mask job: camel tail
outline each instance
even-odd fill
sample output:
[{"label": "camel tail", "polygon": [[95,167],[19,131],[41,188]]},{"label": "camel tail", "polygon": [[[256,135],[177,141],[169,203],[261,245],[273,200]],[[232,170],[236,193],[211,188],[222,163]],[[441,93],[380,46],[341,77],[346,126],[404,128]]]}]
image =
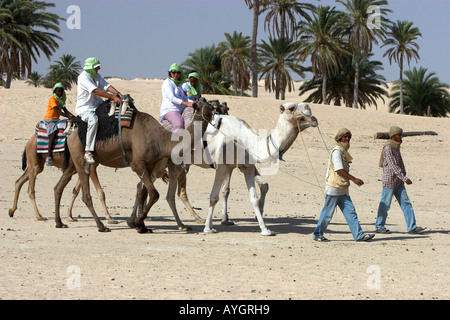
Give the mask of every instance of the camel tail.
[{"label": "camel tail", "polygon": [[25,148],[23,153],[22,156],[22,169],[24,172],[27,168],[27,161],[26,152],[26,148]]}]

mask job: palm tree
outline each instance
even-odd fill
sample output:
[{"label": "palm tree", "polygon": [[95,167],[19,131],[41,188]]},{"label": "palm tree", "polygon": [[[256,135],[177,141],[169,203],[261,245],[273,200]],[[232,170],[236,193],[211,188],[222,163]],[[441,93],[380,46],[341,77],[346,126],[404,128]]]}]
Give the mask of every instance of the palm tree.
[{"label": "palm tree", "polygon": [[29,86],[33,85],[35,87],[39,87],[42,83],[43,79],[42,75],[35,71],[36,72],[31,72],[28,77],[28,78],[25,83],[29,85]]},{"label": "palm tree", "polygon": [[[354,96],[353,107],[358,109],[358,94],[359,90],[358,86],[359,72],[359,64],[361,55],[371,52],[373,44],[378,44],[377,38],[383,39],[388,21],[385,17],[385,15],[392,10],[381,7],[388,4],[388,1],[384,0],[335,0],[340,3],[343,4],[348,14],[344,18],[343,23],[348,26],[346,33],[348,35],[352,50],[355,56],[355,67],[356,69],[354,81]],[[371,9],[376,8],[379,10],[379,24],[375,26],[369,23],[373,18]]]},{"label": "palm tree", "polygon": [[[242,35],[242,32],[238,33],[235,30],[232,35],[225,33],[226,41],[220,42],[217,48],[218,51],[222,52],[221,59],[222,65],[222,69],[229,77],[231,73],[233,77],[233,87],[235,91],[235,95],[238,95],[238,89],[242,91],[248,88],[249,78],[248,64],[247,63],[251,55],[250,38]],[[242,86],[247,83],[247,87]]]},{"label": "palm tree", "polygon": [[[366,105],[376,105],[377,99],[381,99],[384,103],[384,96],[388,96],[386,80],[382,75],[378,74],[378,71],[383,70],[381,62],[370,60],[373,54],[363,55],[360,60],[360,67],[358,93],[358,103],[363,106]],[[341,67],[339,72],[331,74],[327,81],[327,101],[333,101],[334,105],[339,106],[343,104],[351,108],[354,100],[354,89],[355,61],[354,57],[343,54],[339,57]],[[300,88],[300,96],[308,92],[313,91],[304,101],[315,103],[323,103],[324,99],[322,93],[323,79],[314,77],[313,79],[302,84]]]},{"label": "palm tree", "polygon": [[275,98],[279,100],[281,92],[281,100],[285,100],[285,93],[287,88],[291,92],[294,88],[294,83],[290,75],[291,71],[302,77],[304,77],[305,68],[297,63],[296,53],[299,46],[299,42],[296,42],[289,38],[284,37],[276,39],[269,38],[269,43],[266,43],[263,39],[258,52],[261,68],[261,73],[260,78],[265,77],[265,88],[270,92],[275,90]]},{"label": "palm tree", "polygon": [[13,77],[24,76],[26,72],[30,73],[32,68],[32,61],[37,62],[37,57],[40,57],[41,51],[49,59],[58,47],[57,40],[62,40],[57,34],[60,30],[58,26],[61,19],[58,15],[46,11],[47,8],[56,6],[52,3],[47,3],[42,1],[20,0],[0,0],[0,42],[1,46],[0,57],[0,73],[6,73],[7,77],[5,87],[9,88]]},{"label": "palm tree", "polygon": [[221,60],[221,52],[217,50],[214,44],[213,45],[198,49],[188,55],[188,58],[182,63],[182,67],[189,72],[192,70],[196,70],[200,76],[199,80],[202,85],[204,93],[219,94],[231,94],[230,87],[231,83],[222,71]]},{"label": "palm tree", "polygon": [[388,56],[390,62],[392,65],[392,59],[399,65],[400,71],[400,78],[399,82],[400,88],[400,113],[404,115],[403,88],[403,62],[405,57],[409,66],[412,58],[414,58],[417,62],[420,57],[417,51],[421,48],[419,46],[415,41],[421,34],[417,27],[413,27],[413,23],[408,21],[403,21],[397,20],[397,23],[391,23],[389,30],[387,34],[388,37],[385,41],[382,47],[387,46],[391,46],[382,57]]},{"label": "palm tree", "polygon": [[345,47],[346,39],[342,37],[342,29],[339,23],[341,13],[328,6],[318,6],[317,13],[313,13],[312,18],[300,23],[298,29],[301,35],[300,40],[301,45],[299,53],[299,59],[304,61],[307,56],[311,56],[312,70],[316,78],[321,76],[323,81],[322,88],[323,104],[330,104],[327,100],[327,91],[326,87],[328,75],[339,70],[340,64],[339,56],[343,54],[352,55]]},{"label": "palm tree", "polygon": [[[305,18],[309,18],[308,11],[315,11],[315,6],[311,4],[297,2],[296,0],[274,0],[266,7],[265,11],[268,11],[265,19],[265,23],[264,27],[269,29],[269,36],[273,38],[276,35],[281,38],[281,37],[292,38],[294,35],[296,27],[298,23],[298,18],[302,17]],[[272,28],[270,28],[270,24],[272,24]]]},{"label": "palm tree", "polygon": [[252,97],[258,97],[258,72],[257,49],[257,37],[259,18],[261,11],[266,5],[270,3],[270,0],[245,0],[246,5],[251,9],[253,9],[253,24],[251,46],[251,60],[252,82]]},{"label": "palm tree", "polygon": [[[448,84],[441,83],[434,72],[428,73],[427,75],[428,70],[421,67],[419,69],[415,68],[404,72],[406,78],[404,81],[404,113],[412,115],[424,116],[426,115],[436,117],[447,117],[450,112],[450,95],[448,89],[450,88]],[[391,95],[392,99],[389,105],[390,112],[395,112],[400,106],[400,85],[398,80],[393,87]]]},{"label": "palm tree", "polygon": [[[59,73],[60,80],[57,82],[62,82],[66,90],[71,90],[73,84],[77,83],[78,76],[80,71],[82,67],[81,63],[79,61],[75,61],[75,57],[69,54],[64,54],[58,59],[60,60],[55,61],[55,64],[50,66],[50,73],[55,72]],[[49,86],[53,87],[54,84]]]}]

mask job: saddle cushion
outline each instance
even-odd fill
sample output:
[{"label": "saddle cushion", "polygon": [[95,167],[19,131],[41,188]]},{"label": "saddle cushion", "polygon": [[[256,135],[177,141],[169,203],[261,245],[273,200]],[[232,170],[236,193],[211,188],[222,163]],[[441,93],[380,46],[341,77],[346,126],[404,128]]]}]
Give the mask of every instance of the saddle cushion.
[{"label": "saddle cushion", "polygon": [[[47,135],[47,129],[43,121],[41,121],[36,125],[37,143],[37,153],[47,153],[48,151],[49,138]],[[67,124],[67,120],[60,120],[57,124],[57,136],[54,141],[54,145],[53,152],[63,152],[65,149],[66,135],[64,134]]]},{"label": "saddle cushion", "polygon": [[[184,118],[185,128],[187,128],[191,125],[193,120],[194,110],[192,107],[186,107],[182,114],[183,118]],[[171,131],[173,127],[172,123],[167,120],[163,120],[162,123],[162,125],[166,130]]]},{"label": "saddle cushion", "polygon": [[[119,131],[118,122],[117,115],[118,117],[118,107],[113,115],[109,116],[108,114],[110,110],[111,100],[107,100],[99,106],[95,112],[98,118],[98,128],[96,137],[96,141],[106,141],[115,136],[118,136]],[[78,132],[78,136],[84,148],[86,144],[87,123],[85,122],[78,116],[77,118]],[[127,110],[125,114],[121,118],[121,127],[132,127],[135,113],[133,110]]]}]

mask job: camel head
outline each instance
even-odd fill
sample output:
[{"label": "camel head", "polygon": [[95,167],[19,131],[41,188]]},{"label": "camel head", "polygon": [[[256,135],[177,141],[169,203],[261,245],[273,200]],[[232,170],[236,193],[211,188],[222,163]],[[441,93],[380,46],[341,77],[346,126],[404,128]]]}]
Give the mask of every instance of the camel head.
[{"label": "camel head", "polygon": [[193,121],[204,121],[211,122],[214,116],[215,109],[213,105],[210,103],[206,101],[201,101],[197,103],[192,104],[195,111]]},{"label": "camel head", "polygon": [[204,98],[202,98],[198,101],[201,102],[208,102],[212,104],[215,109],[215,114],[222,115],[228,115],[229,107],[228,107],[226,102],[220,103],[220,101],[216,99],[217,100],[210,100],[208,101]]},{"label": "camel head", "polygon": [[316,117],[312,116],[312,112],[309,104],[305,103],[294,103],[291,102],[280,105],[280,113],[284,116],[286,120],[295,126],[299,126],[301,131],[302,131],[310,127],[318,127],[318,122]]}]

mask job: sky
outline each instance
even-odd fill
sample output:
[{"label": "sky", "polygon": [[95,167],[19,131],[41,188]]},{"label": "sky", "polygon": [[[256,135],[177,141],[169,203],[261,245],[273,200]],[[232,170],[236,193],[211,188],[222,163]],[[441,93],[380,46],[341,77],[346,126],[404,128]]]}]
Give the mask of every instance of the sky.
[{"label": "sky", "polygon": [[[64,54],[70,54],[83,64],[85,59],[93,56],[99,58],[102,64],[100,73],[104,76],[122,77],[127,79],[142,78],[165,78],[169,67],[173,62],[182,63],[196,49],[218,43],[225,40],[224,33],[242,32],[242,35],[251,37],[253,12],[246,7],[245,0],[75,0],[46,0],[56,4],[51,10],[67,20],[60,23],[60,35],[64,40],[59,42],[59,47],[49,61],[45,56],[40,57],[32,70],[46,75],[51,64]],[[416,41],[420,46],[418,63],[411,61],[411,67],[423,67],[436,74],[442,82],[450,84],[450,65],[449,61],[450,43],[450,19],[448,15],[450,11],[450,0],[389,0],[388,8],[394,11],[387,16],[391,21],[402,20],[412,21],[420,30],[423,36]],[[389,81],[399,79],[399,69],[395,61],[391,66],[388,59],[382,57],[386,49],[375,46],[373,51],[375,55],[374,59],[382,62],[384,70],[379,72]],[[264,29],[265,13],[259,17],[258,43],[269,38]],[[333,0],[309,1],[305,2],[335,6],[343,11],[343,6]],[[410,68],[405,63],[405,70]],[[305,61],[304,66],[311,65]],[[302,80],[295,76],[294,80]],[[309,79],[312,74],[306,74]]]}]

